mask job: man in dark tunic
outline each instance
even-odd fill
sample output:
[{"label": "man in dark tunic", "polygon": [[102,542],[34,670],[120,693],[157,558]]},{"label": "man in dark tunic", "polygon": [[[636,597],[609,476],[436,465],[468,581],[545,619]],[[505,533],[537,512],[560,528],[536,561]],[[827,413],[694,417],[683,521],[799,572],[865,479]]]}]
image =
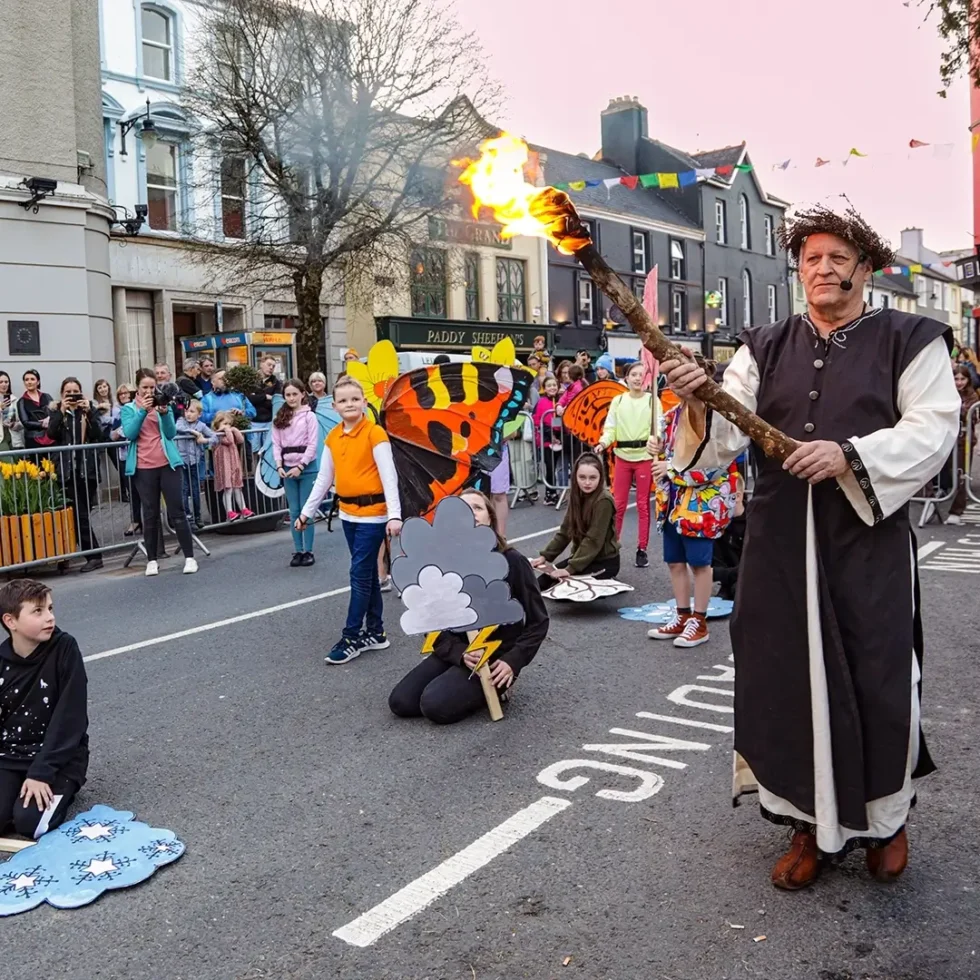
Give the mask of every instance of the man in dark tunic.
[{"label": "man in dark tunic", "polygon": [[[748,330],[724,377],[724,389],[801,444],[783,465],[753,447],[758,476],[749,510],[731,634],[735,661],[735,794],[758,791],[763,817],[794,828],[791,849],[776,863],[771,876],[775,886],[793,890],[811,884],[819,873],[822,858],[863,846],[869,871],[880,880],[896,879],[907,863],[906,819],[914,797],[912,779],[934,770],[918,726],[922,647],[914,540],[908,516],[908,500],[940,470],[957,436],[958,400],[949,364],[950,327],[927,317],[868,307],[863,298],[868,277],[893,260],[891,250],[852,209],[840,216],[820,207],[801,214],[780,230],[782,244],[798,264],[809,312]],[[693,397],[705,373],[691,362],[664,362],[669,385],[686,402],[674,466],[724,465],[746,447],[749,438]]]}]

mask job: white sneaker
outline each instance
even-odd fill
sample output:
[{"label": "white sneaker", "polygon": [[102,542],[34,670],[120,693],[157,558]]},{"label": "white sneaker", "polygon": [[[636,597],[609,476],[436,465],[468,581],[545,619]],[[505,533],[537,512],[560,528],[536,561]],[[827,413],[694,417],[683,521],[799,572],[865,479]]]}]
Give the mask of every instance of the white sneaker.
[{"label": "white sneaker", "polygon": [[390,575],[380,581],[380,592],[392,592],[392,580]]},{"label": "white sneaker", "polygon": [[946,517],[946,524],[958,526],[963,524],[962,518],[958,515],[951,514]]},{"label": "white sneaker", "polygon": [[159,575],[159,568],[158,561],[154,560],[151,560],[147,562],[145,570],[145,576],[148,577]]},{"label": "white sneaker", "polygon": [[199,568],[198,564],[193,557],[189,557],[184,560],[183,574],[192,574],[197,572]]}]

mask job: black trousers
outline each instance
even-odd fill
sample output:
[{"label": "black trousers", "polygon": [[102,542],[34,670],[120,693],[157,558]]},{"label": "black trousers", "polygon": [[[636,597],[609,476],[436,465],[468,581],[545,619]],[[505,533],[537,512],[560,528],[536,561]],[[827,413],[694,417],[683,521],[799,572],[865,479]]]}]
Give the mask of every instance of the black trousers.
[{"label": "black trousers", "polygon": [[142,520],[143,538],[149,560],[155,560],[159,557],[157,553],[161,514],[160,499],[162,494],[166,503],[169,520],[175,531],[184,557],[193,557],[193,542],[184,507],[182,488],[182,477],[180,469],[173,469],[168,465],[160,467],[136,470],[134,478],[142,508]]},{"label": "black trousers", "polygon": [[[0,768],[0,833],[9,832],[11,826],[16,833],[26,837],[34,838],[41,822],[43,813],[32,799],[31,805],[25,807],[19,797],[20,791],[26,776],[26,772]],[[73,780],[58,776],[50,785],[54,794],[63,796],[43,831],[53,829],[64,821],[67,811],[79,788],[79,784]]]},{"label": "black trousers", "polygon": [[[598,579],[607,578],[614,578],[620,572],[620,556],[617,554],[609,558],[595,560],[581,572],[576,574],[591,576]],[[546,574],[541,574],[538,578],[538,587],[543,591],[555,584],[558,580]],[[563,569],[567,567],[569,559],[564,560],[554,563],[556,568]]]},{"label": "black trousers", "polygon": [[437,724],[451,724],[462,720],[486,705],[479,678],[475,675],[471,678],[469,669],[444,662],[433,654],[429,654],[396,685],[389,697],[389,708],[398,717],[423,717]]}]

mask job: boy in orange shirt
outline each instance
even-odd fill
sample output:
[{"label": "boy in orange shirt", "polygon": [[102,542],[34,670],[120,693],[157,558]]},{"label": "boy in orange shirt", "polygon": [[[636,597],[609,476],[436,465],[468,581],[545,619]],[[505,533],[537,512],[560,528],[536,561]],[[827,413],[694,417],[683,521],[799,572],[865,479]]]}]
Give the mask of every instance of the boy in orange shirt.
[{"label": "boy in orange shirt", "polygon": [[383,603],[377,566],[377,556],[385,537],[398,534],[402,524],[398,484],[390,443],[384,429],[365,414],[366,401],[360,383],[345,374],[333,386],[334,407],[343,421],[329,432],[321,457],[317,478],[295,526],[300,531],[312,520],[330,487],[335,483],[341,521],[351,555],[350,576],[351,591],[346,624],[340,639],[325,659],[326,664],[345,664],[365,651],[385,649],[390,646],[383,625]]}]

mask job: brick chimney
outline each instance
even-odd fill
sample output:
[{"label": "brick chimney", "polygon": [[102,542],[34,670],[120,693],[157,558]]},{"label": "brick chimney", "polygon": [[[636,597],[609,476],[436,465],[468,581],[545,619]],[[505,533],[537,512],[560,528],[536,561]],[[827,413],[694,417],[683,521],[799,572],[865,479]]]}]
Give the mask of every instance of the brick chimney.
[{"label": "brick chimney", "polygon": [[623,96],[611,100],[608,106],[601,114],[601,151],[603,160],[615,164],[629,174],[636,174],[638,170],[638,141],[648,136],[648,125],[647,110],[635,96]]}]

